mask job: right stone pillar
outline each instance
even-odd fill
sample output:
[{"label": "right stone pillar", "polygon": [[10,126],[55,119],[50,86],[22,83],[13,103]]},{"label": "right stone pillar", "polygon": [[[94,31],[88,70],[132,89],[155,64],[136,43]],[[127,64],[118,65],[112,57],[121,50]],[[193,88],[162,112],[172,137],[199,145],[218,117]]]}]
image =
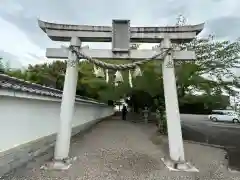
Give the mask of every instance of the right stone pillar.
[{"label": "right stone pillar", "polygon": [[[182,135],[181,126],[179,109],[177,92],[175,75],[174,64],[171,52],[168,53],[166,57],[165,57],[162,65],[163,81],[164,91],[165,103],[166,113],[168,132],[169,149],[170,155],[171,160],[185,162],[184,151]],[[162,48],[169,48],[171,47],[171,43],[170,39],[166,38],[165,38],[162,43]]]}]

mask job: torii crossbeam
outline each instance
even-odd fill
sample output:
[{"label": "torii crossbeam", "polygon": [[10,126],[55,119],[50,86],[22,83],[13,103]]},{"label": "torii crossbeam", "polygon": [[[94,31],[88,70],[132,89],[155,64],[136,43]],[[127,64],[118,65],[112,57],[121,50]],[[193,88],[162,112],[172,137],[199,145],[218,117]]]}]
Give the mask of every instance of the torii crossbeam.
[{"label": "torii crossbeam", "polygon": [[[130,27],[129,21],[125,20],[113,20],[113,27],[109,26],[100,26],[78,25],[72,25],[60,24],[44,22],[39,20],[39,25],[42,30],[46,33],[51,40],[56,41],[70,41],[72,37],[77,37],[83,42],[112,42],[112,50],[104,49],[83,49],[83,52],[94,58],[103,59],[133,59],[144,59],[154,55],[155,51],[147,49],[134,50],[130,50],[130,43],[161,43],[164,38],[168,37],[172,43],[177,43],[190,42],[203,28],[204,24],[202,24],[191,26],[181,26],[159,27]],[[50,58],[67,59],[68,57],[68,50],[61,48],[47,48],[46,57]],[[196,58],[194,52],[188,51],[175,51],[173,55],[174,59],[179,60],[192,60]],[[121,38],[121,41],[117,40]],[[125,39],[122,37],[127,37]]]}]

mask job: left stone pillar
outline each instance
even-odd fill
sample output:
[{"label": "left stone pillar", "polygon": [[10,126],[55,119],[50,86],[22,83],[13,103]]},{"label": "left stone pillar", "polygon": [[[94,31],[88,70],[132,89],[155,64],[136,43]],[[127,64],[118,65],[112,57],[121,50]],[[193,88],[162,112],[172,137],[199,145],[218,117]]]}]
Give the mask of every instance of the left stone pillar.
[{"label": "left stone pillar", "polygon": [[[68,168],[69,165],[66,160],[68,159],[69,152],[72,127],[72,121],[74,113],[75,98],[76,92],[77,83],[78,75],[78,60],[76,54],[70,51],[69,50],[69,54],[68,58],[66,71],[63,92],[61,106],[60,119],[60,123],[59,130],[57,134],[55,150],[54,157],[55,164],[55,168],[64,169]],[[77,37],[72,37],[71,40],[70,45],[77,47],[80,49],[81,45],[81,40]]]}]

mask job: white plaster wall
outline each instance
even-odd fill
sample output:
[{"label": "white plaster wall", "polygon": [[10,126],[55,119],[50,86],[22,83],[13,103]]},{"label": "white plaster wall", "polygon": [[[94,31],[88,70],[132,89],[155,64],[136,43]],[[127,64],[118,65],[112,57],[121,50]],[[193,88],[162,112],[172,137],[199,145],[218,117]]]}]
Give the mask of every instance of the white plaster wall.
[{"label": "white plaster wall", "polygon": [[[52,134],[57,132],[59,124],[60,105],[61,103],[60,99],[56,99],[48,97],[44,98],[40,97],[31,97],[25,94],[23,97],[23,95],[14,93],[14,96],[9,96],[8,92],[3,95],[0,90],[0,120],[1,124],[0,129],[0,152],[10,149],[17,146]],[[85,103],[75,103],[75,112],[73,122],[73,127],[75,127],[90,121],[112,115],[113,113],[113,109],[114,108],[97,104]]]}]

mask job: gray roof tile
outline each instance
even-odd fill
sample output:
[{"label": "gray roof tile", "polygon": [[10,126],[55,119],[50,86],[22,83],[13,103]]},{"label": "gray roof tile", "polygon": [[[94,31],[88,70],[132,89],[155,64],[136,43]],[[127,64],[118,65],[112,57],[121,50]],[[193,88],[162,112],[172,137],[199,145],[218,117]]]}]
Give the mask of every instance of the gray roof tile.
[{"label": "gray roof tile", "polygon": [[[9,76],[4,74],[0,74],[0,88],[9,89],[16,91],[20,91],[43,96],[48,96],[52,97],[61,98],[62,96],[62,91],[57,89],[52,88],[41,85],[27,81],[26,81]],[[100,103],[93,99],[85,97],[80,96],[76,96],[76,101],[90,103],[98,103],[103,105],[107,105],[106,104]]]}]

